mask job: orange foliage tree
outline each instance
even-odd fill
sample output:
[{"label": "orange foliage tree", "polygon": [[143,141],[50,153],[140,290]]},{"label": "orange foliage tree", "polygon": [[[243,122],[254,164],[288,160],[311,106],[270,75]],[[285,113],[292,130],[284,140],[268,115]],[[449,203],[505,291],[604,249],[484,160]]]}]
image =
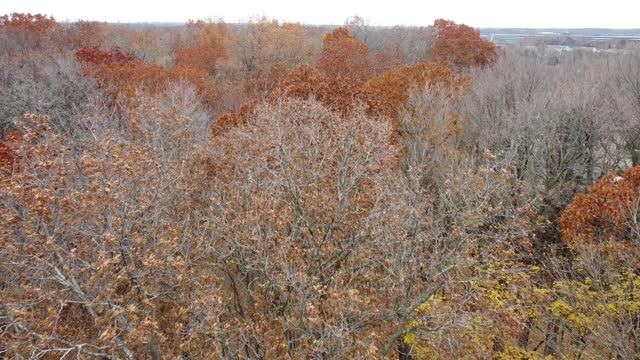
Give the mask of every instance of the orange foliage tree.
[{"label": "orange foliage tree", "polygon": [[213,75],[217,61],[227,57],[225,46],[230,40],[230,35],[226,26],[223,22],[210,20],[209,21],[199,20],[195,21],[189,20],[186,26],[188,37],[177,46],[173,55],[173,60],[176,67],[191,68],[196,70],[206,75]]},{"label": "orange foliage tree", "polygon": [[[262,74],[261,78],[256,78],[256,86],[269,85],[269,90],[264,99],[269,103],[274,104],[283,98],[290,98],[305,99],[313,98],[328,108],[344,115],[348,114],[354,105],[358,103],[360,91],[360,85],[342,78],[330,78],[321,71],[308,65],[303,65],[288,71],[276,68],[271,72]],[[248,117],[256,106],[256,100],[242,106],[239,112],[227,112],[217,119],[213,126],[212,131],[213,136],[220,136],[237,125],[245,123]]]},{"label": "orange foliage tree", "polygon": [[389,117],[393,119],[398,117],[404,106],[409,99],[409,90],[413,88],[420,89],[419,88],[440,86],[451,91],[452,96],[457,91],[467,88],[469,84],[469,78],[465,76],[460,76],[456,75],[447,67],[441,64],[433,63],[418,63],[413,65],[406,65],[386,71],[382,74],[369,80],[363,87],[363,96],[368,105],[370,112]]},{"label": "orange foliage tree", "polygon": [[107,23],[103,23],[94,21],[78,21],[69,25],[65,32],[65,39],[70,47],[75,49],[85,47],[89,48],[101,46],[107,37],[109,28]]},{"label": "orange foliage tree", "polygon": [[237,112],[228,112],[223,114],[217,118],[212,127],[211,132],[212,137],[217,137],[221,135],[225,134],[232,129],[246,123],[249,118],[255,110],[257,103],[255,102],[250,102],[243,104]]},{"label": "orange foliage tree", "polygon": [[478,31],[464,24],[457,24],[452,21],[439,19],[434,22],[434,26],[438,32],[437,38],[433,46],[429,52],[433,60],[446,62],[461,68],[477,66],[485,66],[493,62],[497,55],[497,48],[492,42],[482,39]]},{"label": "orange foliage tree", "polygon": [[140,90],[150,94],[158,94],[170,81],[184,81],[195,86],[203,100],[210,104],[217,98],[217,93],[211,85],[202,79],[201,73],[190,67],[180,67],[169,70],[161,66],[146,64],[130,55],[116,50],[106,52],[93,48],[81,48],[76,53],[76,59],[86,65],[86,73],[94,77],[99,86],[107,89],[110,99],[115,105],[122,104],[130,104],[136,100],[136,92]]},{"label": "orange foliage tree", "polygon": [[353,105],[359,91],[359,85],[342,78],[333,78],[318,70],[307,65],[303,65],[294,69],[274,88],[269,97],[272,102],[281,97],[288,97],[305,99],[313,96],[324,105],[342,113],[346,114]]},{"label": "orange foliage tree", "polygon": [[16,13],[11,13],[13,14],[0,16],[0,55],[30,55],[35,52],[39,52],[51,48],[57,48],[67,45],[67,42],[59,36],[61,28],[52,17],[39,14],[34,15],[30,14]]},{"label": "orange foliage tree", "polygon": [[57,24],[54,18],[50,16],[39,14],[33,15],[29,13],[25,14],[21,13],[11,13],[13,14],[0,16],[0,30],[17,31],[24,31],[41,35],[47,34],[50,31],[55,28]]},{"label": "orange foliage tree", "polygon": [[370,71],[367,56],[367,46],[363,43],[359,42],[352,36],[346,28],[338,28],[324,36],[322,53],[318,64],[318,68],[331,78],[348,78],[353,81],[364,82],[369,75]]},{"label": "orange foliage tree", "polygon": [[[386,67],[391,67],[376,77],[369,78],[373,72],[367,57],[367,46],[353,38],[345,28],[339,28],[324,36],[322,55],[317,67],[303,65],[288,71],[280,67],[274,67],[268,72],[260,72],[248,83],[255,93],[268,94],[264,98],[269,102],[274,103],[281,98],[314,98],[325,106],[344,115],[363,102],[371,115],[383,116],[396,120],[409,100],[410,89],[422,90],[426,87],[443,89],[449,97],[456,96],[470,85],[470,79],[466,76],[455,74],[446,63],[418,63],[413,65],[395,66],[403,57],[399,49],[390,48],[375,59],[379,71]],[[241,113],[226,113],[214,125],[213,133],[218,136],[231,128],[231,124],[243,124],[255,103],[245,105]],[[395,127],[399,130],[398,121],[393,121]]]},{"label": "orange foliage tree", "polygon": [[[409,100],[409,93],[411,89],[435,88],[444,89],[449,97],[456,96],[470,85],[470,80],[467,76],[457,75],[443,64],[429,63],[419,63],[390,69],[362,84],[343,78],[332,78],[320,70],[307,65],[303,65],[287,72],[285,76],[282,71],[275,71],[271,74],[265,74],[262,81],[270,84],[270,90],[266,98],[267,102],[274,103],[283,98],[294,98],[307,99],[312,97],[327,107],[344,115],[348,114],[354,107],[363,104],[367,109],[370,115],[387,117],[392,120],[396,120]],[[238,124],[243,123],[255,103],[247,104],[240,113],[226,113],[214,124],[213,134],[219,135],[230,129],[230,124]],[[397,121],[392,122],[397,128]]]},{"label": "orange foliage tree", "polygon": [[227,27],[223,22],[219,21],[189,20],[186,26],[186,30],[188,34],[188,38],[176,48],[173,56],[173,60],[176,67],[191,68],[206,75],[213,75],[217,61],[227,57],[225,46],[230,37]]},{"label": "orange foliage tree", "polygon": [[176,67],[189,67],[208,75],[213,75],[215,71],[215,66],[217,61],[225,56],[223,49],[215,49],[203,44],[198,44],[196,45],[176,50],[173,57]]},{"label": "orange foliage tree", "polygon": [[625,257],[629,255],[637,257],[639,244],[635,240],[639,229],[637,223],[638,202],[640,198],[640,167],[635,167],[626,171],[622,176],[610,175],[598,181],[584,194],[578,195],[565,209],[558,221],[561,227],[563,239],[571,246],[577,248],[595,247],[611,255],[616,255]]}]

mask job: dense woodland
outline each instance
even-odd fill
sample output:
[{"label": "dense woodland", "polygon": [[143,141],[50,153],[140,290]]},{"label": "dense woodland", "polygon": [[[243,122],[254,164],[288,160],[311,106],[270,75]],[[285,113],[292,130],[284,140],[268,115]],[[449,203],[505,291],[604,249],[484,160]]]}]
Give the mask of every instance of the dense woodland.
[{"label": "dense woodland", "polygon": [[373,27],[360,17],[349,18],[342,27],[308,26],[256,17],[243,24],[228,24],[216,19],[190,21],[182,26],[137,26],[87,22],[61,23],[45,15],[11,14],[0,18],[0,359],[527,359],[640,359],[640,51],[631,44],[617,52],[553,52],[514,45],[498,47],[470,27],[442,19],[427,27]]}]

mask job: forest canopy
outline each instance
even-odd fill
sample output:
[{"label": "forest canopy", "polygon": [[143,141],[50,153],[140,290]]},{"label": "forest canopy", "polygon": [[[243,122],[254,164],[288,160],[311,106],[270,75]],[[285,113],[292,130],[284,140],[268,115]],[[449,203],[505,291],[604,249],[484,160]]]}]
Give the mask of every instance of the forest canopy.
[{"label": "forest canopy", "polygon": [[640,49],[632,43],[611,43],[608,49],[556,49],[541,43],[495,44],[470,26],[441,19],[426,27],[378,27],[357,16],[347,19],[343,26],[313,26],[256,16],[239,25],[217,19],[192,20],[179,26],[140,26],[87,21],[60,22],[48,15],[13,13],[0,18],[0,359],[453,359],[636,359],[640,352]]}]

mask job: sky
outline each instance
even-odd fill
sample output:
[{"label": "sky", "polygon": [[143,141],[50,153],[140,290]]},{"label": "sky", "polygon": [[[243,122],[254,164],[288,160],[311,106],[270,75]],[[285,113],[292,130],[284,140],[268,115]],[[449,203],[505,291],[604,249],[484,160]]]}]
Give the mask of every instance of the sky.
[{"label": "sky", "polygon": [[371,0],[323,0],[319,1],[283,0],[211,0],[102,0],[98,1],[84,0],[0,0],[0,14],[16,12],[52,14],[58,21],[91,20],[114,22],[183,22],[189,19],[199,19],[220,17],[226,22],[239,22],[253,16],[265,16],[283,21],[311,24],[343,24],[348,17],[358,15],[366,19],[373,25],[431,25],[436,18],[442,18],[476,27],[538,27],[583,28],[588,27],[611,28],[640,28],[640,0],[454,0],[424,1],[394,0],[381,1]]}]

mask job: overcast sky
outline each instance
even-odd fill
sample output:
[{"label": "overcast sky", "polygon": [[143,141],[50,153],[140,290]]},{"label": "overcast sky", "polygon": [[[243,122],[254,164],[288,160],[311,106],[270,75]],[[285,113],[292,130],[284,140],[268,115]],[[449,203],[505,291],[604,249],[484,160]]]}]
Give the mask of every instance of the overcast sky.
[{"label": "overcast sky", "polygon": [[394,0],[381,1],[371,0],[325,0],[317,1],[285,0],[272,1],[266,0],[221,0],[215,1],[193,0],[102,0],[98,1],[56,0],[0,0],[0,14],[15,12],[45,13],[53,15],[57,20],[94,20],[114,22],[179,22],[210,17],[221,17],[227,22],[237,22],[254,15],[263,15],[285,21],[296,21],[311,24],[342,24],[347,17],[357,14],[367,19],[374,25],[429,25],[437,18],[444,18],[467,24],[474,27],[581,27],[640,28],[640,0],[454,0],[424,1]]}]

